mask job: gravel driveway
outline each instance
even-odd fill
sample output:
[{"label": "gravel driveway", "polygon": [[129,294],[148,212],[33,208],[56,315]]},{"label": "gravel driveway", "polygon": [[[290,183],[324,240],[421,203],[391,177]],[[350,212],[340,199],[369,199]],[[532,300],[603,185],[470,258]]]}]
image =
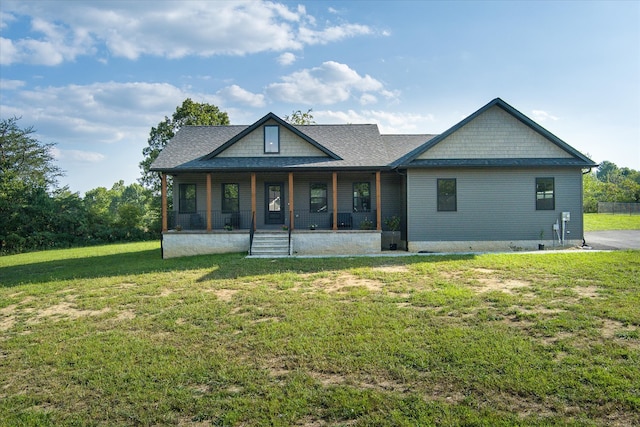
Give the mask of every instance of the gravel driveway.
[{"label": "gravel driveway", "polygon": [[640,249],[640,230],[613,230],[609,231],[600,231],[584,232],[586,244],[594,249],[605,250],[615,250],[636,249]]}]

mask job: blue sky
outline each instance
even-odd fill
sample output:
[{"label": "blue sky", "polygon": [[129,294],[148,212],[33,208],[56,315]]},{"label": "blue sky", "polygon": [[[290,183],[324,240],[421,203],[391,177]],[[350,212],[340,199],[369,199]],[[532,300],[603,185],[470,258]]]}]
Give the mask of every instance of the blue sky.
[{"label": "blue sky", "polygon": [[232,124],[250,124],[270,112],[281,116],[312,108],[316,123],[377,123],[382,133],[441,133],[498,96],[595,161],[609,160],[621,167],[640,169],[640,1],[566,2],[307,1],[293,2],[223,1],[8,1],[0,4],[0,117],[21,117],[20,126],[34,126],[40,141],[57,144],[53,154],[66,173],[59,183],[81,193],[99,186],[109,187],[120,179],[132,184],[140,175],[139,164],[151,128],[173,113],[185,98],[214,104],[228,113]]}]

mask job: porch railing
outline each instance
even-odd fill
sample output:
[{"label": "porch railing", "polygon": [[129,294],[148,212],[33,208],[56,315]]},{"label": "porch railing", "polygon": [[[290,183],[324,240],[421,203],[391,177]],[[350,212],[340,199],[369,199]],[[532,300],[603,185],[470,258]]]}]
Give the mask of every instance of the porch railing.
[{"label": "porch railing", "polygon": [[[249,229],[251,225],[252,217],[250,209],[236,212],[232,212],[212,211],[212,218],[211,223],[213,230],[232,229]],[[176,230],[206,230],[207,226],[207,211],[199,211],[187,213],[183,213],[176,211],[168,211],[168,228]]]},{"label": "porch railing", "polygon": [[[329,230],[333,228],[332,219],[332,212],[310,212],[307,210],[296,210],[294,213],[294,219],[295,229],[299,230],[304,229],[310,229]],[[355,230],[364,229],[376,229],[376,210],[368,212],[348,212],[338,211],[338,220],[345,224],[339,229],[351,229]]]},{"label": "porch railing", "polygon": [[[246,210],[230,213],[219,211],[212,211],[212,230],[222,230],[227,229],[236,230],[247,230],[252,228],[252,215],[251,210]],[[207,211],[201,211],[186,213],[181,213],[177,211],[168,211],[168,228],[174,230],[207,230]],[[332,212],[310,212],[306,210],[297,210],[293,212],[294,228],[298,230],[307,229],[332,230]],[[368,212],[357,212],[339,211],[338,219],[345,224],[338,228],[355,230],[368,229],[376,230],[376,210]],[[343,221],[346,217],[348,220]]]}]

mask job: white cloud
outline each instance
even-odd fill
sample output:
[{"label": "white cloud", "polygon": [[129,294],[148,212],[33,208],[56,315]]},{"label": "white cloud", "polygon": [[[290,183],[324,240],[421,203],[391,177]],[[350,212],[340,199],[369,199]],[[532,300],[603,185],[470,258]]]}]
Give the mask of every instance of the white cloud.
[{"label": "white cloud", "polygon": [[54,65],[73,60],[82,55],[92,55],[104,46],[112,56],[135,59],[143,55],[177,58],[188,56],[239,55],[270,51],[301,50],[305,45],[324,44],[350,37],[372,34],[372,30],[363,24],[329,24],[317,29],[315,18],[308,14],[303,5],[290,9],[286,3],[260,2],[247,0],[216,2],[179,2],[175,1],[155,2],[152,8],[147,2],[101,2],[76,0],[51,2],[5,2],[1,24],[4,29],[10,27],[16,16],[25,16],[31,19],[31,32],[23,38],[3,39],[0,60],[2,64],[23,63]]},{"label": "white cloud", "polygon": [[295,62],[297,58],[296,57],[293,53],[289,52],[285,52],[279,56],[277,60],[280,65],[290,65]]},{"label": "white cloud", "polygon": [[216,93],[223,98],[228,101],[235,102],[258,108],[264,107],[265,104],[264,95],[260,94],[255,94],[248,91],[236,85],[231,85],[233,86],[226,87]]},{"label": "white cloud", "polygon": [[109,82],[100,82],[87,85],[71,85],[30,89],[14,93],[10,105],[1,105],[3,111],[22,117],[24,122],[34,126],[44,141],[85,146],[105,144],[122,144],[127,143],[145,144],[151,127],[157,125],[166,115],[170,115],[185,98],[189,97],[198,102],[215,103],[215,96],[187,92],[170,84],[133,82],[129,83]]},{"label": "white cloud", "polygon": [[15,90],[25,86],[25,82],[21,80],[14,80],[4,79],[0,78],[0,90]]},{"label": "white cloud", "polygon": [[327,110],[325,111],[314,111],[314,117],[318,122],[325,123],[372,123],[377,124],[382,134],[423,133],[431,133],[430,129],[435,121],[435,117],[431,114],[400,113],[378,110],[362,110],[358,112],[354,110],[340,111]]},{"label": "white cloud", "polygon": [[16,40],[6,39],[1,40],[2,53],[0,55],[0,64],[7,65],[14,63],[27,63],[39,65],[55,66],[69,60],[73,60],[80,54],[94,53],[93,45],[94,41],[87,30],[82,28],[71,29],[70,27],[52,23],[38,16],[34,16],[31,21],[31,31],[35,37],[28,37]]},{"label": "white cloud", "polygon": [[533,119],[538,122],[543,122],[547,120],[557,121],[559,118],[550,114],[550,113],[546,112],[542,110],[533,110],[532,113]]},{"label": "white cloud", "polygon": [[8,27],[9,23],[13,22],[16,20],[15,16],[9,13],[5,13],[4,11],[0,10],[0,29],[4,29],[4,28]]},{"label": "white cloud", "polygon": [[321,44],[325,44],[343,39],[360,35],[368,35],[374,33],[368,26],[356,24],[344,24],[344,25],[329,27],[325,29],[318,31],[310,28],[302,27],[299,30],[299,37],[302,42],[309,45]]},{"label": "white cloud", "polygon": [[360,97],[360,101],[359,101],[361,105],[366,105],[373,104],[377,103],[377,97],[369,93],[365,93]]},{"label": "white cloud", "polygon": [[103,161],[106,157],[104,154],[97,152],[78,150],[62,150],[55,146],[50,149],[51,154],[57,161],[64,160],[69,160],[77,162],[88,163],[99,163]]},{"label": "white cloud", "polygon": [[13,44],[12,40],[0,37],[0,65],[6,65],[11,64],[18,61],[18,50]]},{"label": "white cloud", "polygon": [[332,61],[327,61],[320,66],[295,72],[282,78],[283,83],[273,83],[268,86],[266,91],[269,96],[275,99],[287,102],[310,105],[317,104],[333,104],[339,102],[347,101],[352,95],[357,94],[361,97],[366,94],[371,95],[364,99],[371,101],[374,93],[380,94],[386,97],[392,97],[393,93],[385,90],[382,83],[368,75],[362,76],[345,64]]}]

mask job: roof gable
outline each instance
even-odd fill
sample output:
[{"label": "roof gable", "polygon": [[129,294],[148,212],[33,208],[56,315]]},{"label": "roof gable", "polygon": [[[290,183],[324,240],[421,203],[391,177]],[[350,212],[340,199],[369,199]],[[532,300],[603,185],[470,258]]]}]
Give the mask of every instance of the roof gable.
[{"label": "roof gable", "polygon": [[[272,157],[276,156],[289,157],[326,157],[336,160],[342,160],[339,156],[329,149],[295,127],[272,113],[269,113],[262,118],[233,137],[202,158],[202,160],[210,160],[217,157],[252,157],[263,156]],[[277,125],[281,127],[280,138],[280,152],[276,154],[265,154],[263,150],[264,125]]]},{"label": "roof gable", "polygon": [[487,160],[504,159],[499,165],[510,159],[538,159],[543,163],[542,159],[563,159],[561,163],[578,161],[586,166],[595,164],[583,155],[499,98],[492,101],[442,134],[432,139],[405,156],[400,163],[407,165],[411,163],[422,164],[426,161],[456,160],[467,161],[460,163],[470,164],[467,160]]}]

